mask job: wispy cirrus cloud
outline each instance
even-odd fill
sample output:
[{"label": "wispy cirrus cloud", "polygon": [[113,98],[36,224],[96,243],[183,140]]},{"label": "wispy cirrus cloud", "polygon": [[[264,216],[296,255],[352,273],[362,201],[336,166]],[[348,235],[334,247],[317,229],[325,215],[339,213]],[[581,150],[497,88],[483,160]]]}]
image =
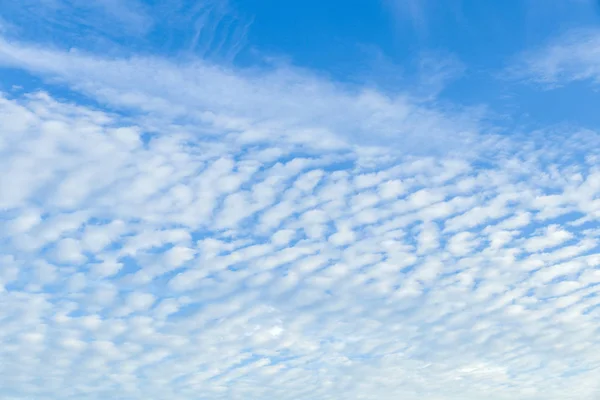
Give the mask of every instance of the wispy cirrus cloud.
[{"label": "wispy cirrus cloud", "polygon": [[[23,37],[31,36],[46,43],[50,37],[43,38],[43,35],[52,34],[53,40],[68,36],[72,38],[78,35],[86,40],[90,41],[92,35],[102,36],[104,39],[122,36],[137,36],[144,35],[152,28],[153,20],[144,4],[136,0],[119,1],[111,0],[93,0],[89,1],[71,0],[48,0],[36,1],[26,0],[17,3],[3,0],[0,3],[2,10],[1,15],[5,18],[9,18],[13,23],[10,33]],[[116,31],[114,25],[120,26]]]},{"label": "wispy cirrus cloud", "polygon": [[271,139],[275,136],[285,136],[291,141],[338,147],[358,144],[377,148],[395,146],[399,151],[418,152],[465,150],[467,143],[472,143],[483,115],[482,109],[438,108],[432,103],[415,98],[409,93],[386,95],[374,90],[337,84],[313,73],[284,65],[275,65],[265,70],[243,70],[218,66],[200,60],[182,64],[154,57],[105,58],[83,53],[44,49],[16,42],[0,40],[0,64],[24,69],[61,82],[107,104],[173,119],[184,117],[191,121],[203,123],[218,130],[245,131],[245,140]]},{"label": "wispy cirrus cloud", "polygon": [[148,53],[172,53],[227,63],[232,63],[238,54],[246,45],[246,35],[253,17],[240,15],[232,8],[227,0],[212,0],[194,1],[186,0],[146,2],[135,0],[118,1],[114,0],[54,0],[34,1],[26,0],[17,3],[10,1],[0,0],[0,17],[11,21],[9,27],[3,30],[5,35],[46,44],[61,44],[65,47],[84,48],[106,53],[129,54],[133,50]]},{"label": "wispy cirrus cloud", "polygon": [[411,25],[420,36],[426,35],[428,27],[428,22],[427,18],[430,5],[427,0],[383,0],[382,2],[384,6],[388,7],[398,21],[407,22]]},{"label": "wispy cirrus cloud", "polygon": [[550,87],[560,86],[577,81],[590,81],[596,84],[600,81],[600,31],[592,28],[587,30],[574,30],[566,33],[551,41],[540,49],[523,54],[508,70],[508,75],[513,78],[522,79]]}]

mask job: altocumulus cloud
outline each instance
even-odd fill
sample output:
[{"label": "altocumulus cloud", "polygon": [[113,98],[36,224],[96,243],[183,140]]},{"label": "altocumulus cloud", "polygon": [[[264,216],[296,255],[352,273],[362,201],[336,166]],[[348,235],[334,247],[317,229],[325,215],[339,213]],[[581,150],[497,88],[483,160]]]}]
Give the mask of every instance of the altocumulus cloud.
[{"label": "altocumulus cloud", "polygon": [[377,92],[345,88],[309,73],[284,67],[260,73],[225,70],[201,63],[178,65],[157,58],[109,59],[1,40],[0,63],[69,85],[110,108],[60,100],[46,91],[0,96],[0,395],[7,399],[55,398],[66,399],[303,399],[482,399],[591,399],[598,394],[599,338],[600,137],[593,131],[564,132],[543,131],[529,137],[500,138],[478,132],[479,117],[468,110],[440,109],[405,95],[387,96]]}]

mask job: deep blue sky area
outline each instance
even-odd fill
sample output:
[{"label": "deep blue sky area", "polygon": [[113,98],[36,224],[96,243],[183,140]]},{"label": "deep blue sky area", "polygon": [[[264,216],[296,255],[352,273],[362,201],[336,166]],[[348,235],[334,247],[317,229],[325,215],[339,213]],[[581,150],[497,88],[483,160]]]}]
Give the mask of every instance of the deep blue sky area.
[{"label": "deep blue sky area", "polygon": [[600,21],[597,14],[584,2],[572,2],[507,0],[499,2],[470,0],[440,2],[428,1],[356,1],[351,3],[340,1],[321,2],[317,1],[290,2],[268,1],[238,1],[234,3],[243,15],[251,16],[254,21],[248,32],[249,41],[265,51],[288,55],[299,65],[324,68],[345,64],[350,71],[353,62],[360,58],[361,46],[376,48],[393,62],[401,64],[425,51],[440,51],[456,53],[465,63],[481,68],[497,68],[511,55],[526,48],[539,45],[553,35],[571,27],[594,26]]},{"label": "deep blue sky area", "polygon": [[[393,89],[398,85],[410,85],[423,79],[430,71],[421,69],[419,59],[425,55],[443,58],[451,55],[465,66],[463,73],[447,82],[439,98],[468,105],[490,104],[500,113],[510,114],[519,122],[541,121],[554,123],[578,121],[592,126],[600,122],[600,118],[593,108],[600,99],[597,92],[587,90],[582,92],[575,87],[549,91],[543,96],[538,95],[538,88],[515,84],[501,77],[499,72],[520,52],[543,45],[552,37],[572,28],[582,29],[600,26],[599,9],[584,2],[536,1],[510,0],[500,1],[454,0],[445,2],[437,1],[356,1],[351,3],[340,1],[319,2],[239,1],[234,4],[241,14],[251,16],[253,21],[248,30],[248,42],[265,54],[286,56],[296,65],[327,72],[342,81],[374,83],[382,89]],[[247,52],[237,59],[243,63]]]}]

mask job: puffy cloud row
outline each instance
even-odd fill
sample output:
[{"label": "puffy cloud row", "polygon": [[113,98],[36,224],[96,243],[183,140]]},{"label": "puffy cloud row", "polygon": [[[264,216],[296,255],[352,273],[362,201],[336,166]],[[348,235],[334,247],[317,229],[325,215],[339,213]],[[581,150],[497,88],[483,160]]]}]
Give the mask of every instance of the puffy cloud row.
[{"label": "puffy cloud row", "polygon": [[215,139],[190,125],[163,125],[152,131],[139,120],[60,102],[41,92],[17,98],[1,97],[0,186],[0,384],[5,398],[197,398],[199,393],[209,398],[388,398],[508,398],[539,399],[590,398],[599,391],[593,372],[600,366],[597,348],[600,279],[598,250],[600,205],[599,137],[591,131],[567,141],[521,141],[485,149],[485,158],[398,156],[368,158],[349,147],[325,151],[285,139],[248,140],[245,130]]}]

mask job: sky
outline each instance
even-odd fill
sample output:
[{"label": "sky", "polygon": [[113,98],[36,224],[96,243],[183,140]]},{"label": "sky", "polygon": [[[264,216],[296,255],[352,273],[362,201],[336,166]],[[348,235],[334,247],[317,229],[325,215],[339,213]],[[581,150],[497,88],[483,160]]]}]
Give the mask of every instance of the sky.
[{"label": "sky", "polygon": [[589,0],[395,0],[347,1],[203,0],[0,0],[0,398],[8,400],[56,399],[189,400],[249,399],[374,400],[398,399],[465,400],[600,400],[600,81],[600,2]]}]

